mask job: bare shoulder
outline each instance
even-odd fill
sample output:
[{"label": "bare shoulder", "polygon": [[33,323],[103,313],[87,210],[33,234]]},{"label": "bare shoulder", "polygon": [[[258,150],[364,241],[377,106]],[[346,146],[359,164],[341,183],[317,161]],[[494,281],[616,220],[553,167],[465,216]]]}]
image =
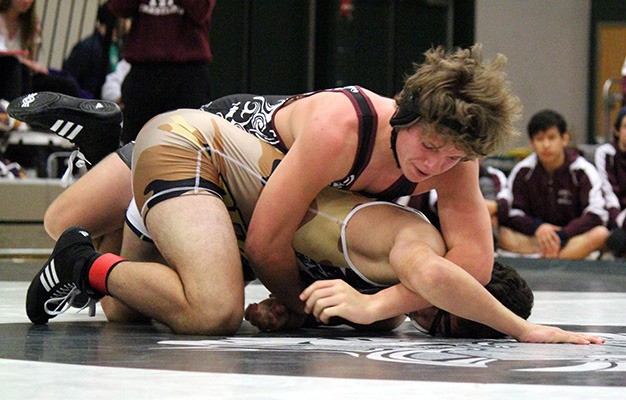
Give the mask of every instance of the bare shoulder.
[{"label": "bare shoulder", "polygon": [[308,104],[304,102],[302,105],[309,118],[313,120],[318,124],[339,125],[350,124],[354,124],[358,123],[358,119],[355,108],[349,98],[344,94],[340,92],[321,92],[303,100],[309,100]]},{"label": "bare shoulder", "polygon": [[289,106],[287,122],[294,141],[299,137],[308,138],[320,143],[325,143],[330,149],[338,145],[346,145],[358,141],[358,129],[359,123],[357,113],[349,98],[340,92],[320,92],[308,97],[298,100]]}]

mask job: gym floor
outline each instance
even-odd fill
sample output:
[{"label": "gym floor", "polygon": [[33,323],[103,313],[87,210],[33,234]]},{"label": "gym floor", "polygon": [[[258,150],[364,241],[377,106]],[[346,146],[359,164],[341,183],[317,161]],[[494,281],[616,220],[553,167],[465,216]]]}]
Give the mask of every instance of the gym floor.
[{"label": "gym floor", "polygon": [[[237,335],[226,337],[183,336],[172,334],[158,324],[137,325],[106,323],[101,308],[92,319],[84,311],[78,314],[71,311],[55,318],[47,326],[35,326],[28,321],[24,309],[25,293],[30,280],[46,260],[0,259],[0,399],[68,399],[118,398],[139,399],[172,398],[261,399],[330,398],[351,399],[408,397],[446,399],[525,399],[542,397],[546,399],[626,399],[626,262],[498,259],[517,268],[535,292],[535,304],[530,321],[582,332],[591,332],[606,338],[605,345],[558,345],[518,343],[510,339],[492,340],[458,340],[433,338],[418,332],[407,322],[393,332],[381,335],[366,335],[344,328],[301,330],[284,334],[260,333],[245,321]],[[261,301],[268,293],[260,284],[252,283],[246,289],[246,303]]]}]

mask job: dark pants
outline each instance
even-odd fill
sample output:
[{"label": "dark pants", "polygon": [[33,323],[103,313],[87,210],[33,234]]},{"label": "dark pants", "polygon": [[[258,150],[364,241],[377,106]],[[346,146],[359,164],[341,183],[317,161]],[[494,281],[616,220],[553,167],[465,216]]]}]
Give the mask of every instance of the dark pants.
[{"label": "dark pants", "polygon": [[49,75],[36,73],[32,74],[29,69],[14,56],[0,56],[0,98],[10,101],[17,97],[33,92],[46,91],[57,92],[76,97],[79,95],[78,85],[70,79],[62,76],[52,70]]},{"label": "dark pants", "polygon": [[122,85],[122,101],[124,109],[124,121],[121,141],[125,144],[135,139],[140,130],[147,121],[158,114],[180,108],[191,108],[196,109],[210,101],[210,66],[205,63],[187,63],[183,64],[171,63],[151,63],[149,64],[133,64]]},{"label": "dark pants", "polygon": [[0,56],[0,98],[4,99],[9,101],[24,94],[29,84],[29,73],[28,68],[21,63],[19,61],[16,56]]}]

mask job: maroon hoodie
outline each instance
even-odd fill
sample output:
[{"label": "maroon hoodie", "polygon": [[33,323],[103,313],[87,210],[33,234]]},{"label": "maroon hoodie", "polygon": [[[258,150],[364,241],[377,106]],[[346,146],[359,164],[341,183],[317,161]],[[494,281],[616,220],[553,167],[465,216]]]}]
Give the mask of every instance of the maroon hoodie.
[{"label": "maroon hoodie", "polygon": [[132,25],[125,43],[124,57],[129,63],[198,62],[212,62],[212,55],[209,39],[210,24],[215,0],[108,0],[109,8],[115,14],[124,18],[132,18]]},{"label": "maroon hoodie", "polygon": [[511,208],[505,225],[531,237],[542,223],[548,223],[562,227],[562,239],[567,239],[585,232],[596,226],[606,224],[608,217],[602,192],[602,181],[594,165],[587,161],[574,149],[565,149],[565,163],[550,176],[541,164],[535,152],[517,164],[511,172],[508,179],[507,190]]}]

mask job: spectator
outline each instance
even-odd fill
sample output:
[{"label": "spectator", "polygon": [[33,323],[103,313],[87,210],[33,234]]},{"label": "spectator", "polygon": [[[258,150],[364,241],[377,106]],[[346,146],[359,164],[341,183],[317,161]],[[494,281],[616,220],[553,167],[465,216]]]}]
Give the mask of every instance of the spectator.
[{"label": "spectator", "polygon": [[119,48],[117,44],[119,36],[119,19],[109,9],[105,2],[98,8],[96,24],[93,34],[75,45],[70,54],[63,64],[63,71],[74,78],[82,90],[86,91],[89,97],[100,99],[102,87],[108,74],[114,71],[119,59]]},{"label": "spectator", "polygon": [[595,163],[603,182],[603,187],[606,200],[606,204],[609,215],[608,227],[612,230],[607,242],[607,247],[614,252],[615,256],[623,257],[626,252],[626,225],[623,223],[626,218],[626,106],[619,111],[614,124],[614,140],[610,143],[603,144],[596,149],[595,156]]},{"label": "spectator", "polygon": [[[76,83],[62,76],[56,71],[51,71],[44,65],[36,61],[37,52],[41,43],[41,29],[39,20],[34,11],[35,0],[0,0],[0,49],[15,54],[19,63],[12,64],[11,79],[20,78],[15,81],[9,82],[11,86],[10,90],[5,88],[12,96],[6,96],[7,100],[32,91],[40,91],[45,90],[63,93],[72,96],[77,96],[79,92]],[[19,69],[16,73],[15,68]]]},{"label": "spectator", "polygon": [[551,110],[544,110],[534,115],[528,123],[528,133],[531,146],[534,152],[516,165],[509,176],[507,187],[507,196],[511,208],[508,219],[500,229],[499,247],[505,250],[521,254],[536,254],[544,258],[583,259],[603,246],[608,236],[608,230],[604,225],[608,219],[600,176],[596,168],[574,149],[567,148],[570,138],[564,118],[559,114]]},{"label": "spectator", "polygon": [[173,0],[166,2],[159,2],[152,0],[127,1],[123,0],[109,0],[109,7],[112,12],[123,18],[133,18],[125,45],[124,58],[133,66],[122,85],[122,102],[125,106],[122,139],[123,144],[134,140],[142,126],[151,118],[160,113],[180,108],[197,108],[210,101],[210,78],[209,69],[212,59],[209,38],[210,24],[215,0],[201,0],[193,1]]}]

